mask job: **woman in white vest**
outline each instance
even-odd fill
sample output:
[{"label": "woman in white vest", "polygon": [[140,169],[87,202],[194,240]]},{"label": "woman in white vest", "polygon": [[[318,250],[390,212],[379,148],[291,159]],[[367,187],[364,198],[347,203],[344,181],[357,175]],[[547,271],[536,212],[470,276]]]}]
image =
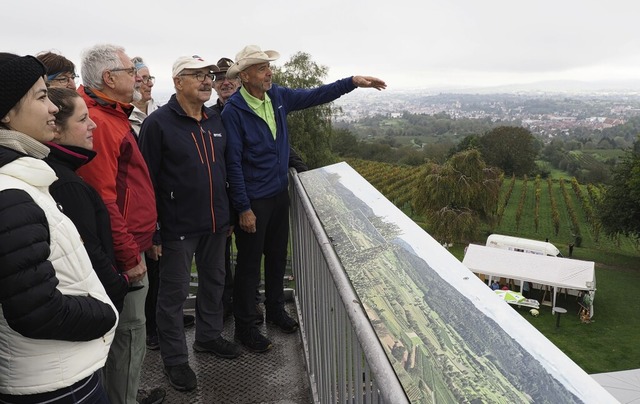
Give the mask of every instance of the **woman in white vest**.
[{"label": "woman in white vest", "polygon": [[117,322],[117,312],[93,269],[79,234],[71,221],[62,212],[48,192],[49,185],[57,179],[52,169],[42,160],[50,151],[43,143],[53,139],[57,109],[49,100],[44,79],[45,67],[34,57],[0,53],[0,308],[0,403],[108,403],[98,372],[104,365]]}]

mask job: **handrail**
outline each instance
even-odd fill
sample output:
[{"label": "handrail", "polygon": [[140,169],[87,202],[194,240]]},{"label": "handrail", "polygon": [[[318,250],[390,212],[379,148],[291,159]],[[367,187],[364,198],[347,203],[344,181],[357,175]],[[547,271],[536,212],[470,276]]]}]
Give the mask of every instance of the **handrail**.
[{"label": "handrail", "polygon": [[[338,400],[341,394],[356,402],[378,402],[398,404],[409,403],[407,396],[368,318],[359,298],[355,292],[333,247],[295,171],[291,169],[292,239],[293,268],[296,281],[296,300],[302,312],[301,327],[310,379],[315,398],[319,402],[336,402],[335,398],[330,400],[320,395],[333,397],[334,391]],[[341,336],[347,337],[351,331],[340,327],[352,328],[358,347],[350,346],[348,340],[344,353],[347,357],[351,352],[352,361],[335,358],[337,362],[335,366],[323,367],[323,361],[333,361],[335,353],[333,346],[322,346],[318,333],[323,331],[316,328],[315,317],[330,323],[322,323],[321,327],[334,328],[332,334],[339,346],[338,351],[342,349]],[[316,286],[316,282],[309,282],[308,272],[318,275],[320,267],[328,273],[332,284],[324,287],[335,287],[335,292],[342,305],[329,306],[328,311],[342,309],[346,314],[348,321],[340,322],[338,313],[334,316],[327,316],[328,313],[318,313],[317,309],[323,306],[324,300],[332,294],[326,290],[314,291],[310,290]],[[353,368],[359,368],[357,354],[354,361],[353,349],[361,350],[365,362],[362,379],[359,372],[354,375]],[[323,353],[323,359],[311,355]],[[322,374],[336,372],[337,376]],[[319,255],[319,260],[308,259]],[[301,227],[305,223],[309,225],[307,229]],[[363,391],[362,396],[353,392]],[[315,242],[309,242],[312,236]],[[330,345],[332,341],[323,341]]]}]

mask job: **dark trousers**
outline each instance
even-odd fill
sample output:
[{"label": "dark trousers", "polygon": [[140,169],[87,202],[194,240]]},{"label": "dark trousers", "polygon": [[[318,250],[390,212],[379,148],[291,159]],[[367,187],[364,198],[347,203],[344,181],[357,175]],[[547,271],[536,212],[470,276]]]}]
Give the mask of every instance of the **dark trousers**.
[{"label": "dark trousers", "polygon": [[80,404],[109,404],[109,400],[100,378],[99,370],[90,376],[77,382],[70,386],[59,389],[51,392],[27,395],[18,395],[0,394],[0,401],[9,403],[22,404]]},{"label": "dark trousers", "polygon": [[158,294],[159,280],[159,261],[153,260],[147,256],[146,259],[148,282],[149,281],[147,297],[145,303],[146,329],[147,336],[153,335],[157,334],[156,309],[156,306]]},{"label": "dark trousers", "polygon": [[264,254],[265,298],[266,315],[278,315],[284,308],[284,290],[283,281],[286,265],[287,250],[289,229],[289,196],[286,190],[275,196],[270,198],[251,200],[251,208],[256,217],[256,233],[248,233],[236,226],[235,232],[237,253],[237,261],[235,270],[233,302],[236,330],[245,330],[255,326],[256,308],[256,292],[260,279],[261,260]]},{"label": "dark trousers", "polygon": [[223,295],[223,305],[225,312],[230,309],[232,304],[233,290],[233,271],[231,261],[231,250],[232,238],[233,237],[229,236],[226,241],[225,250],[225,283]]},{"label": "dark trousers", "polygon": [[165,366],[174,366],[188,362],[188,350],[184,333],[183,312],[184,302],[188,296],[191,277],[191,267],[194,257],[198,274],[198,287],[195,312],[196,318],[195,340],[205,342],[218,338],[223,328],[223,317],[222,298],[225,277],[224,254],[226,234],[211,234],[182,240],[163,241],[163,254],[160,263],[160,281],[158,295],[156,316],[161,355]]}]

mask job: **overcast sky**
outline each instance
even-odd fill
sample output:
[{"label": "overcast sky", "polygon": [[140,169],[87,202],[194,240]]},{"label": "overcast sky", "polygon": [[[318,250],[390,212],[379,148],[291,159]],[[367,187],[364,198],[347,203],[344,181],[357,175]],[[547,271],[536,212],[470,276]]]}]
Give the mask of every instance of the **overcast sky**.
[{"label": "overcast sky", "polygon": [[427,88],[454,86],[485,86],[553,80],[605,80],[640,79],[640,32],[638,18],[639,5],[634,0],[545,0],[529,1],[507,0],[426,0],[364,1],[336,0],[311,1],[299,0],[245,1],[185,0],[126,1],[122,0],[47,2],[39,0],[5,0],[0,36],[3,50],[20,54],[34,54],[44,50],[56,50],[79,65],[81,50],[98,43],[111,43],[124,46],[129,56],[143,56],[157,78],[156,89],[163,91],[171,91],[170,70],[177,56],[197,54],[215,63],[222,56],[233,58],[248,43],[279,51],[283,57],[274,64],[282,64],[299,51],[309,53],[314,61],[329,68],[328,81],[356,74],[374,75],[385,80],[390,89]]}]

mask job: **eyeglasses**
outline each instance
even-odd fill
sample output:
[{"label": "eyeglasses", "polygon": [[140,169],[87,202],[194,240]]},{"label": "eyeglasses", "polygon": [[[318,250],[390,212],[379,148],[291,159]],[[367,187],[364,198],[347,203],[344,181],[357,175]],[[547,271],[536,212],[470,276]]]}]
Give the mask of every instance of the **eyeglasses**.
[{"label": "eyeglasses", "polygon": [[76,82],[76,81],[79,77],[80,76],[73,74],[75,75],[67,76],[63,76],[54,78],[48,81],[55,81],[61,84],[65,84],[69,82]]},{"label": "eyeglasses", "polygon": [[155,77],[153,76],[142,76],[142,83],[144,84],[148,84],[149,82],[152,84],[156,83],[155,82]]},{"label": "eyeglasses", "polygon": [[120,68],[112,69],[109,71],[114,72],[123,71],[130,75],[130,76],[134,76],[137,75],[138,70],[134,67],[129,67],[131,68]]},{"label": "eyeglasses", "polygon": [[216,75],[212,73],[205,73],[200,72],[196,73],[184,73],[179,75],[182,76],[194,76],[198,82],[203,82],[207,76],[209,78],[213,81],[217,80],[216,79]]}]

